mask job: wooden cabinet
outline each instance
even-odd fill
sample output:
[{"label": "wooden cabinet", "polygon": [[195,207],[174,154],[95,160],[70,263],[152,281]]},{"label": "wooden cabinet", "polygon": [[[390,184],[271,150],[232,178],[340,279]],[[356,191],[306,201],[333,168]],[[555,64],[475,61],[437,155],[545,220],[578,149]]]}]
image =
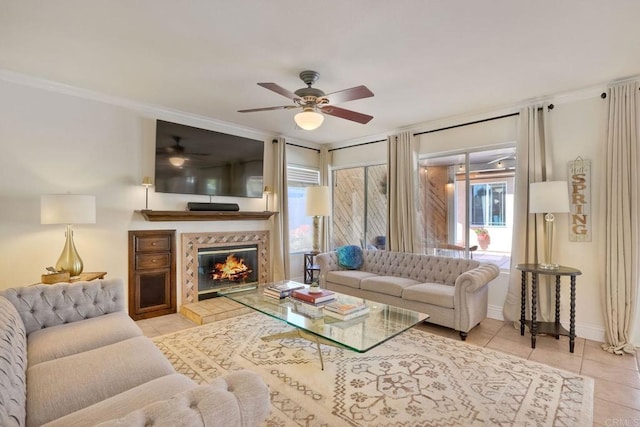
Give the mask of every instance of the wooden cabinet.
[{"label": "wooden cabinet", "polygon": [[129,231],[129,315],[135,320],[159,316],[176,312],[176,255],[175,230],[143,230],[139,231]]}]

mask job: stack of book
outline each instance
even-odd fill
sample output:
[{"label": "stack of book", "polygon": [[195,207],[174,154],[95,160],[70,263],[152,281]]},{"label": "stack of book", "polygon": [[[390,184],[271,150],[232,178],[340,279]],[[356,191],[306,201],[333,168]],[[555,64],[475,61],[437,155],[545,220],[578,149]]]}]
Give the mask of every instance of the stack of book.
[{"label": "stack of book", "polygon": [[314,304],[322,304],[335,299],[335,293],[331,291],[323,289],[316,291],[311,292],[307,287],[302,289],[298,289],[293,291],[291,295],[294,298],[307,303]]},{"label": "stack of book", "polygon": [[275,299],[283,299],[291,296],[292,292],[296,290],[304,288],[304,285],[300,283],[289,281],[282,281],[269,284],[264,288],[263,294],[264,296]]},{"label": "stack of book", "polygon": [[341,320],[349,320],[365,315],[369,313],[369,309],[363,302],[355,303],[342,303],[337,301],[325,305],[323,309],[324,314]]}]

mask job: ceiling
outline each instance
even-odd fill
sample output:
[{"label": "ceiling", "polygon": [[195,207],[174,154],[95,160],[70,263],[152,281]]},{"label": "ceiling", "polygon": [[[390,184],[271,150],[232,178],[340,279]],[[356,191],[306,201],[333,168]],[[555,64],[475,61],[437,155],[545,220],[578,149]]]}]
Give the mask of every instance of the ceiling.
[{"label": "ceiling", "polygon": [[[231,123],[239,126],[316,143],[333,143],[378,135],[420,123],[458,115],[478,113],[606,83],[616,79],[640,75],[640,28],[637,24],[640,8],[638,0],[549,0],[527,1],[499,0],[402,0],[398,1],[368,0],[239,0],[235,1],[205,0],[176,1],[166,0],[61,0],[48,2],[29,0],[0,0],[0,69],[36,77],[138,102]],[[239,114],[236,110],[289,104],[289,100],[256,84],[271,81],[291,91],[304,86],[297,73],[308,68],[320,72],[320,80],[314,85],[328,93],[365,84],[376,96],[338,105],[375,117],[366,125],[327,116],[322,127],[314,131],[297,130],[293,120],[296,109]]]}]

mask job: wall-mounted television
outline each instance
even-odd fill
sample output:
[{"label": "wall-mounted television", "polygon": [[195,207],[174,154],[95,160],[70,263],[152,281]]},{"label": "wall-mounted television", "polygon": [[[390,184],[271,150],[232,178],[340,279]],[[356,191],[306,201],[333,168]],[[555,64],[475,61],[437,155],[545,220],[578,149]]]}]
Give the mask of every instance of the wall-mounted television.
[{"label": "wall-mounted television", "polygon": [[155,185],[155,192],[238,197],[254,197],[259,198],[263,196],[263,180],[264,142],[218,132],[158,120],[156,127]]}]

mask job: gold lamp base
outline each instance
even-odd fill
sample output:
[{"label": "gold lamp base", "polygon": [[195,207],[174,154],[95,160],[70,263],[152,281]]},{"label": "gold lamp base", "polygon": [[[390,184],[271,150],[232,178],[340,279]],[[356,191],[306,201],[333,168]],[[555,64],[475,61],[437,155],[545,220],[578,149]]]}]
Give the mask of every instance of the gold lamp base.
[{"label": "gold lamp base", "polygon": [[83,270],[83,263],[75,247],[73,239],[73,232],[70,224],[67,224],[65,245],[61,254],[56,264],[56,271],[66,271],[72,276],[78,276]]}]

